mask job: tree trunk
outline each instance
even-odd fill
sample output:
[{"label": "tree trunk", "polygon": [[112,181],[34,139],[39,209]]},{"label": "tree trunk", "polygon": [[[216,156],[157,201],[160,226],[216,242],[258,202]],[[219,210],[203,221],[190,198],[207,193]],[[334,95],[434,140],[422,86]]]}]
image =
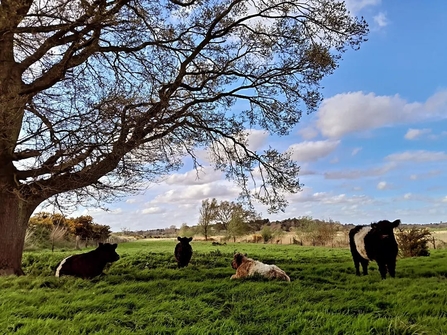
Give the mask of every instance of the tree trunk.
[{"label": "tree trunk", "polygon": [[24,273],[21,267],[22,255],[26,231],[29,219],[36,206],[31,206],[30,204],[10,193],[0,192],[0,276],[9,275],[23,275]]}]

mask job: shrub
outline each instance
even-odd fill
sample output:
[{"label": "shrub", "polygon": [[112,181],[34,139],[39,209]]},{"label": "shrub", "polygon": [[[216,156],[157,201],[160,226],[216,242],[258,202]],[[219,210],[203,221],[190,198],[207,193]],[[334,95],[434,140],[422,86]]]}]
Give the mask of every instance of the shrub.
[{"label": "shrub", "polygon": [[432,239],[432,235],[427,228],[418,228],[414,227],[410,229],[400,229],[398,233],[395,234],[398,242],[400,255],[404,257],[429,256],[428,244]]},{"label": "shrub", "polygon": [[270,226],[266,225],[265,225],[260,232],[260,236],[261,235],[264,242],[265,244],[273,238],[273,232]]}]

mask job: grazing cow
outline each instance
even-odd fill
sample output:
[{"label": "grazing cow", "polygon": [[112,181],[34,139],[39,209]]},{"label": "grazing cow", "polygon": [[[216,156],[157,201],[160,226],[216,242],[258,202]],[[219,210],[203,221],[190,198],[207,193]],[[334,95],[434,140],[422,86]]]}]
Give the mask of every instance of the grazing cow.
[{"label": "grazing cow", "polygon": [[240,253],[236,253],[231,264],[232,268],[236,270],[236,274],[232,275],[230,279],[235,279],[249,277],[259,275],[269,279],[275,279],[284,280],[290,282],[289,276],[281,269],[278,266],[274,265],[265,264],[259,261],[251,259]]},{"label": "grazing cow", "polygon": [[193,251],[191,246],[188,242],[192,241],[192,237],[177,237],[179,243],[175,246],[174,255],[178,265],[178,268],[186,267],[189,263],[191,259]]},{"label": "grazing cow", "polygon": [[117,244],[104,243],[99,243],[98,248],[89,252],[81,254],[69,256],[60,262],[56,270],[55,275],[57,277],[64,275],[70,275],[86,279],[95,277],[101,274],[106,264],[117,261],[120,257],[116,252]]},{"label": "grazing cow", "polygon": [[394,228],[398,227],[401,221],[396,219],[393,223],[387,220],[383,220],[368,226],[357,226],[349,231],[349,236],[351,253],[354,261],[356,271],[356,275],[360,275],[359,264],[362,264],[363,274],[367,276],[369,261],[375,260],[377,262],[382,279],[385,279],[388,270],[390,277],[395,277],[396,258],[398,253],[398,246],[393,231]]}]

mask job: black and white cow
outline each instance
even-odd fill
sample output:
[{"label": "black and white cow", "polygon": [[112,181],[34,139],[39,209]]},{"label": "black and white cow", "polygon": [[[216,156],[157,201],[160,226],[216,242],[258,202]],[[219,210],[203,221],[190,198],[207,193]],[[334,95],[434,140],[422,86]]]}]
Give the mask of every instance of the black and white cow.
[{"label": "black and white cow", "polygon": [[174,255],[177,262],[179,268],[186,267],[189,263],[191,259],[193,251],[191,246],[188,242],[192,241],[192,237],[179,237],[177,238],[179,242],[176,246],[174,251]]},{"label": "black and white cow", "polygon": [[369,261],[375,260],[377,262],[382,279],[385,279],[388,270],[390,277],[395,277],[396,258],[398,253],[398,246],[393,231],[394,228],[398,227],[401,221],[396,219],[393,223],[387,220],[383,220],[368,226],[360,225],[350,230],[349,235],[351,253],[354,261],[356,271],[356,275],[360,275],[359,265],[362,264],[363,274],[367,276]]},{"label": "black and white cow", "polygon": [[111,263],[117,261],[120,257],[116,252],[117,244],[103,243],[99,243],[98,248],[89,252],[81,254],[69,256],[60,262],[56,270],[55,275],[57,277],[64,275],[70,275],[86,279],[95,277],[101,274],[107,263]]}]

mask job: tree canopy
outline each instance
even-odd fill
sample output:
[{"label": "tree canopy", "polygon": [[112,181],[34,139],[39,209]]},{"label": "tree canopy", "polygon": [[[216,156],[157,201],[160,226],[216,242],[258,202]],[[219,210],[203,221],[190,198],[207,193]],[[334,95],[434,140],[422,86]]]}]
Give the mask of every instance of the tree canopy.
[{"label": "tree canopy", "polygon": [[56,0],[48,1],[26,0],[2,0],[0,4],[0,187],[4,201],[0,208],[0,227],[5,233],[0,239],[0,244],[10,251],[9,256],[0,256],[0,271],[20,273],[18,269],[27,221],[38,205],[50,198],[58,204],[87,204],[93,201],[101,202],[142,189],[150,182],[179,168],[185,155],[191,157],[196,168],[201,165],[195,150],[207,148],[211,163],[240,185],[244,198],[255,198],[270,206],[273,211],[283,209],[286,204],[285,193],[299,191],[298,165],[290,159],[290,154],[273,148],[260,152],[249,150],[245,129],[260,128],[284,136],[299,120],[302,113],[315,111],[321,98],[319,84],[323,77],[333,72],[347,46],[357,49],[365,39],[368,29],[365,20],[350,15],[343,2],[328,0],[283,1],[279,0]]}]

